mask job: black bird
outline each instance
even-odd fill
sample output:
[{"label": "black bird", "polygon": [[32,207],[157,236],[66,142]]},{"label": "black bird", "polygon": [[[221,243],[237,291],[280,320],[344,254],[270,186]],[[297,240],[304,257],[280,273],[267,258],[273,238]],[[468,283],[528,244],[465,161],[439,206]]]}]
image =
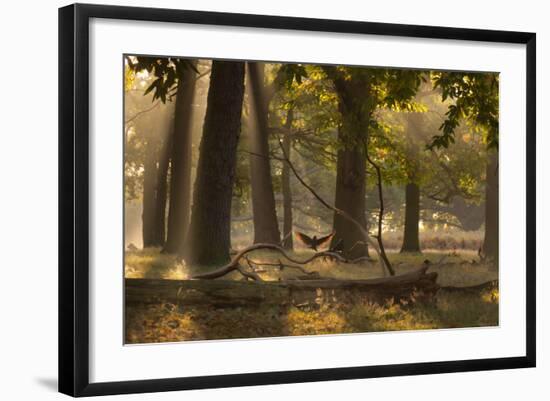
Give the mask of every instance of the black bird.
[{"label": "black bird", "polygon": [[317,236],[309,237],[308,235],[295,231],[297,232],[295,232],[297,236],[307,247],[317,251],[319,247],[323,245],[327,242],[333,237],[334,233],[334,232],[328,235],[323,237],[317,238]]}]

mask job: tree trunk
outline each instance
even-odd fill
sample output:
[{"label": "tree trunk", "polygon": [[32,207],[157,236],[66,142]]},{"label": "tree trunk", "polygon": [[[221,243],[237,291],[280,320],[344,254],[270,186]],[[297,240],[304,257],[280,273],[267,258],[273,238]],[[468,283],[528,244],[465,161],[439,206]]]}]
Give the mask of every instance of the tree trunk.
[{"label": "tree trunk", "polygon": [[[282,171],[282,182],[283,204],[283,248],[289,250],[293,250],[293,237],[292,233],[293,227],[292,200],[292,196],[290,182],[290,169],[287,163],[283,162]],[[293,110],[291,107],[287,113],[285,125],[285,134],[282,145],[289,160],[291,156],[291,129],[293,118]]]},{"label": "tree trunk", "polygon": [[155,203],[154,220],[154,226],[153,241],[156,246],[162,246],[165,244],[166,234],[166,214],[167,192],[167,185],[168,171],[170,159],[169,155],[170,147],[170,138],[168,137],[163,140],[159,150],[158,163],[156,181]]},{"label": "tree trunk", "polygon": [[182,251],[185,241],[185,236],[188,229],[190,210],[191,184],[192,144],[192,135],[191,131],[193,106],[192,105],[195,91],[196,79],[194,70],[188,69],[179,80],[176,97],[174,127],[171,148],[170,179],[170,193],[167,238],[164,251],[171,253]]},{"label": "tree trunk", "polygon": [[185,255],[186,262],[190,265],[221,265],[229,261],[230,237],[230,223],[231,205],[236,163],[236,151],[241,128],[241,120],[244,86],[245,64],[240,62],[213,61],[207,100],[207,105],[194,190],[192,213]]},{"label": "tree trunk", "polygon": [[420,206],[420,193],[418,185],[415,183],[408,183],[406,186],[405,217],[404,236],[401,252],[421,252],[419,240],[419,228]]},{"label": "tree trunk", "polygon": [[498,160],[498,152],[493,152],[489,154],[486,169],[486,191],[485,214],[485,236],[482,250],[485,257],[492,261],[497,269],[498,268],[499,256],[499,183]]},{"label": "tree trunk", "polygon": [[[351,79],[347,74],[343,74],[336,68],[332,66],[323,66],[323,70],[332,81],[338,96],[338,109],[342,119],[338,133],[338,139],[341,146],[337,154],[337,169],[335,201],[335,207],[347,213],[366,229],[366,213],[365,200],[366,186],[366,158],[364,144],[368,142],[368,130],[374,108],[365,99],[370,99],[370,91],[371,83],[367,74],[357,74],[355,69],[350,69]],[[344,256],[352,259],[368,255],[368,248],[363,235],[356,226],[339,214],[335,213],[333,227],[334,235],[332,240],[331,247],[337,246],[343,249]]]},{"label": "tree trunk", "polygon": [[143,181],[142,226],[143,246],[144,248],[157,245],[154,240],[155,220],[156,177],[157,173],[155,155],[155,144],[151,139],[147,143],[147,154],[144,162]]},{"label": "tree trunk", "polygon": [[[354,149],[340,149],[337,155],[337,171],[335,195],[335,207],[348,213],[352,218],[360,223],[364,227],[366,227],[365,205],[366,179],[366,159],[364,154],[360,150]],[[340,214],[335,213],[333,227],[334,235],[331,246],[334,246],[343,241],[343,253],[346,258],[353,259],[363,256],[368,256],[368,247],[362,234],[358,228]]]},{"label": "tree trunk", "polygon": [[254,63],[248,62],[248,82],[250,86],[251,110],[249,141],[250,145],[250,175],[254,230],[254,243],[267,243],[280,244],[280,235],[276,213],[275,202],[272,181],[269,155],[268,104],[265,94],[264,82],[264,65],[260,63]]}]

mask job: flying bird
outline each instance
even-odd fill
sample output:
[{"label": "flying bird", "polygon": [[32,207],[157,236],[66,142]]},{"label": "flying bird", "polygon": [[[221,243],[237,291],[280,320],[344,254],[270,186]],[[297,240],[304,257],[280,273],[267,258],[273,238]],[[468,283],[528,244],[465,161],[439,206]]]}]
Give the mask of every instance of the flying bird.
[{"label": "flying bird", "polygon": [[334,234],[334,232],[328,235],[323,237],[317,238],[317,236],[310,237],[307,235],[303,233],[296,231],[296,235],[307,247],[317,251],[319,247],[330,241]]}]

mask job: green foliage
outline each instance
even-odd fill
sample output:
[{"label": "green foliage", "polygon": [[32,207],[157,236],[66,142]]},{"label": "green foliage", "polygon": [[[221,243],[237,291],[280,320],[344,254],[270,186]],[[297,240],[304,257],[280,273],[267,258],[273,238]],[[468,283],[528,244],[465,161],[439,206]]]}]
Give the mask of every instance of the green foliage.
[{"label": "green foliage", "polygon": [[299,64],[282,64],[278,70],[275,78],[274,83],[277,88],[285,88],[288,90],[290,89],[295,81],[299,86],[302,82],[303,78],[307,78],[308,76],[306,69],[303,65]]},{"label": "green foliage", "polygon": [[161,148],[173,121],[173,103],[164,104],[159,100],[151,106],[154,95],[150,92],[145,95],[145,88],[149,86],[154,78],[144,70],[137,71],[131,68],[127,62],[125,68],[125,125],[124,129],[125,135],[124,157],[125,185],[125,200],[132,200],[141,198],[143,175],[143,168],[148,152],[158,152]]},{"label": "green foliage", "polygon": [[164,103],[173,93],[173,89],[182,75],[187,71],[191,71],[198,73],[196,66],[192,60],[168,57],[151,57],[145,56],[131,57],[129,56],[126,58],[129,69],[135,72],[146,71],[153,75],[153,80],[144,92],[144,96],[153,91],[152,101],[159,99]]},{"label": "green foliage", "polygon": [[486,130],[486,141],[488,148],[498,148],[499,110],[499,75],[495,73],[434,72],[433,72],[432,77],[434,88],[440,88],[443,102],[450,98],[455,102],[449,105],[446,114],[446,118],[440,127],[442,133],[433,137],[432,142],[427,146],[431,149],[436,148],[446,148],[451,144],[455,143],[455,131],[462,120],[469,120]]}]

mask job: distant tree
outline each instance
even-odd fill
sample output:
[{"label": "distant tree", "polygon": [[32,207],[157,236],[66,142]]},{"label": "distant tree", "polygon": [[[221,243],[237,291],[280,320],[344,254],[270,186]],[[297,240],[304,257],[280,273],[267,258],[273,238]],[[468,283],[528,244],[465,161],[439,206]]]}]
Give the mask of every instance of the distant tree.
[{"label": "distant tree", "polygon": [[483,130],[487,147],[491,153],[487,160],[486,191],[485,236],[483,250],[487,258],[496,262],[494,266],[498,266],[498,238],[499,234],[498,221],[499,216],[498,197],[498,154],[499,132],[499,75],[495,73],[483,73],[459,72],[453,73],[433,72],[434,86],[441,89],[443,102],[448,98],[454,100],[453,104],[449,105],[445,120],[441,126],[441,134],[434,136],[429,148],[446,148],[455,141],[455,131],[462,121],[467,120],[472,121]]},{"label": "distant tree", "polygon": [[[336,103],[331,84],[324,76],[318,66],[294,64],[271,65],[266,71],[269,84],[273,96],[270,103],[269,124],[272,141],[281,141],[286,154],[300,166],[316,189],[322,193],[333,193],[333,182],[326,178],[326,173],[331,175],[335,164],[335,157],[330,156],[334,145],[336,126],[335,127]],[[293,226],[305,232],[324,232],[329,230],[332,223],[332,216],[329,210],[319,205],[308,191],[304,191],[300,186],[292,186],[293,176],[286,162],[274,163],[273,178],[274,189],[282,195],[276,198],[282,211],[283,245],[288,249],[294,248],[293,233]],[[278,143],[271,143],[271,153],[281,155]]]},{"label": "distant tree", "polygon": [[191,196],[192,137],[191,126],[196,80],[196,73],[191,67],[180,72],[177,81],[177,88],[175,105],[174,129],[171,144],[170,160],[170,194],[167,230],[167,238],[164,250],[170,253],[181,252],[185,244],[189,221]]},{"label": "distant tree", "polygon": [[490,151],[486,168],[486,184],[485,207],[485,235],[482,250],[484,255],[495,262],[495,266],[498,267],[499,257],[499,192],[498,188],[499,184],[498,169],[498,152],[494,151]]},{"label": "distant tree", "polygon": [[[165,103],[175,97],[176,101],[174,124],[171,134],[163,143],[157,144],[158,151],[146,150],[144,172],[143,227],[144,245],[164,246],[164,251],[175,252],[183,246],[189,217],[191,158],[191,135],[190,128],[192,105],[197,70],[196,61],[177,58],[164,57],[160,58],[143,56],[135,57],[128,56],[126,60],[130,70],[136,72],[147,71],[151,77],[144,95],[152,94],[152,101]],[[170,197],[167,196],[168,169],[170,169]],[[168,223],[166,221],[166,209],[167,199],[169,203]]]},{"label": "distant tree", "polygon": [[[292,210],[293,206],[292,195],[290,180],[291,173],[288,163],[283,163],[281,179],[282,181],[283,205],[283,247],[289,250],[293,250],[293,214]],[[291,105],[287,111],[285,124],[284,126],[285,130],[282,142],[282,145],[287,156],[290,160],[291,155],[292,127],[294,116],[294,106]]]},{"label": "distant tree", "polygon": [[[441,92],[433,89],[430,80],[426,79],[414,99],[414,110],[382,110],[377,113],[378,128],[372,132],[373,159],[382,167],[385,185],[396,185],[404,187],[405,199],[393,199],[397,202],[396,206],[404,205],[404,215],[401,221],[403,228],[403,237],[402,252],[417,252],[421,251],[419,233],[420,219],[429,224],[444,224],[461,225],[453,215],[454,206],[461,219],[466,219],[467,210],[473,210],[481,200],[480,191],[482,186],[483,164],[485,153],[482,138],[473,122],[463,123],[456,131],[456,144],[447,148],[426,149],[444,120],[443,115],[451,100],[441,103]],[[401,213],[394,207],[391,214]],[[460,204],[459,199],[463,202],[461,211],[457,208]],[[445,212],[448,218],[441,218]]]}]

